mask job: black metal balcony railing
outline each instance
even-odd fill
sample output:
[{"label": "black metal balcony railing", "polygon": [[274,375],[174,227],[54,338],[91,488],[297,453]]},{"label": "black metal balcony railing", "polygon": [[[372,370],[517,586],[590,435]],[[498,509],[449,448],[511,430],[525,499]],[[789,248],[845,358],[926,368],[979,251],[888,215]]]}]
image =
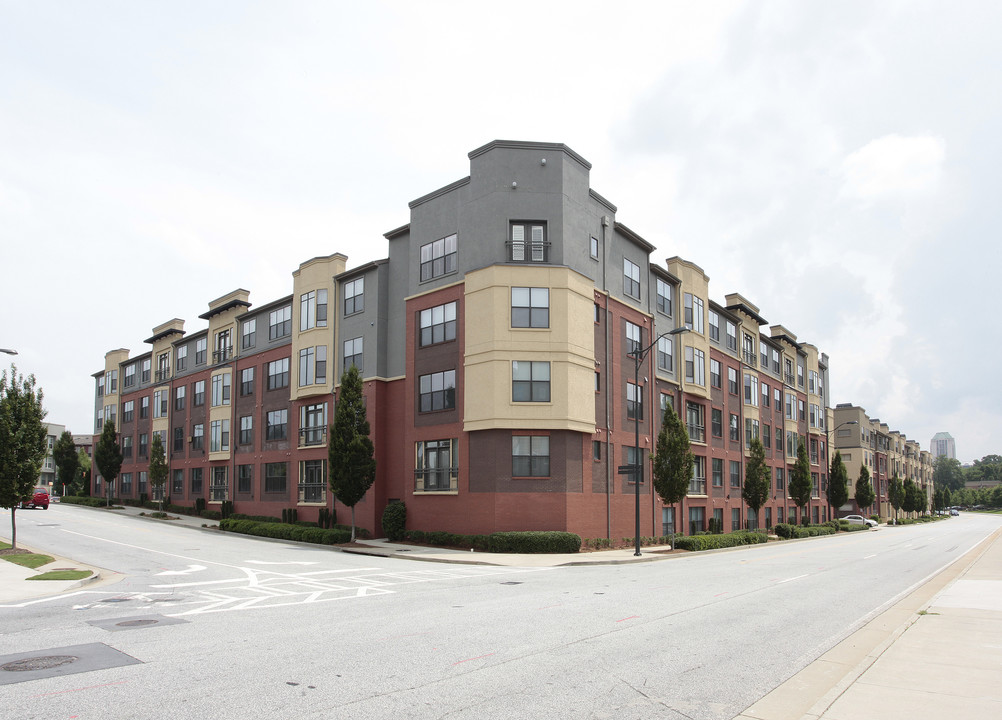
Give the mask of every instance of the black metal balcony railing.
[{"label": "black metal balcony railing", "polygon": [[171,378],[171,374],[170,370],[163,369],[155,371],[155,382],[160,383],[168,380]]},{"label": "black metal balcony railing", "polygon": [[311,427],[300,428],[299,433],[299,446],[302,447],[322,445],[326,443],[327,435],[327,426],[315,426]]},{"label": "black metal balcony railing", "polygon": [[224,501],[228,499],[228,485],[210,485],[209,492],[210,490],[210,501],[219,502]]},{"label": "black metal balcony railing", "polygon": [[785,380],[786,384],[792,387],[795,383],[795,376],[791,373],[785,373]]},{"label": "black metal balcony railing", "polygon": [[757,367],[757,362],[758,358],[756,353],[746,350],[743,354],[744,363],[751,367]]},{"label": "black metal balcony railing", "polygon": [[299,485],[299,503],[326,503],[326,483],[304,483]]},{"label": "black metal balcony railing", "polygon": [[438,491],[447,491],[451,490],[451,478],[458,475],[458,467],[450,467],[446,468],[439,468],[419,470],[415,470],[416,489],[427,492]]},{"label": "black metal balcony railing", "polygon": [[214,350],[213,355],[213,364],[218,363],[225,362],[233,357],[233,345]]},{"label": "black metal balcony railing", "polygon": [[508,262],[541,263],[545,263],[549,262],[549,256],[550,242],[532,242],[528,241],[520,242],[506,241],[507,256]]}]

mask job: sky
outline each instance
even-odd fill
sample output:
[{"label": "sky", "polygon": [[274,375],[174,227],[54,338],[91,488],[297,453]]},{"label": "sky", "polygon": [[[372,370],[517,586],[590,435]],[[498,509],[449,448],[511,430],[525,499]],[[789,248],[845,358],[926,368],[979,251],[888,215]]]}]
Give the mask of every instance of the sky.
[{"label": "sky", "polygon": [[936,431],[952,433],[962,463],[1002,451],[1002,392],[994,378],[1002,345],[987,297],[1002,268],[996,246],[1002,225],[998,175],[1002,157],[1002,4],[987,1],[539,2],[186,2],[0,2],[0,348],[17,349],[17,370],[37,376],[49,419],[79,434],[93,431],[93,374],[103,369],[105,352],[122,347],[140,355],[153,327],[177,316],[196,332],[211,300],[243,287],[258,306],[291,293],[293,269],[314,256],[345,253],[349,268],[388,255],[383,233],[409,222],[408,202],[469,174],[468,152],[495,139],[563,142],[592,163],[591,187],[620,208],[616,218],[655,246],[654,262],[678,255],[698,264],[710,278],[711,300],[739,291],[768,319],[829,354],[831,403],[854,403],[927,449]]}]

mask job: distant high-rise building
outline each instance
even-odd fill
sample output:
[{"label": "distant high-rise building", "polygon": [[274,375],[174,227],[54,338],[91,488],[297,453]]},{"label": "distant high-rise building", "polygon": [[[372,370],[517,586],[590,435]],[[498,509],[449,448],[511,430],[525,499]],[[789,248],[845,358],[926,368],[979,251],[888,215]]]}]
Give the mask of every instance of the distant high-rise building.
[{"label": "distant high-rise building", "polygon": [[937,432],[930,442],[930,451],[934,459],[941,456],[945,456],[952,459],[956,458],[955,440],[948,432]]}]

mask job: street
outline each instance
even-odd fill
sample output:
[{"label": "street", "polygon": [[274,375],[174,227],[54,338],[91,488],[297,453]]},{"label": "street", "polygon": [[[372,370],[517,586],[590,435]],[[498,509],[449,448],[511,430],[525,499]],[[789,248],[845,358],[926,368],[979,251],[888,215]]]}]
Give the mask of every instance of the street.
[{"label": "street", "polygon": [[240,717],[465,718],[497,717],[684,718],[729,720],[909,590],[981,542],[1001,524],[998,517],[965,514],[941,523],[876,530],[628,565],[551,568],[519,568],[421,562],[346,554],[333,549],[227,535],[67,505],[54,505],[46,512],[18,513],[18,538],[28,546],[92,564],[123,576],[116,582],[0,607],[0,656],[76,648],[96,654],[86,671],[19,681],[15,672],[0,672],[6,718]]}]

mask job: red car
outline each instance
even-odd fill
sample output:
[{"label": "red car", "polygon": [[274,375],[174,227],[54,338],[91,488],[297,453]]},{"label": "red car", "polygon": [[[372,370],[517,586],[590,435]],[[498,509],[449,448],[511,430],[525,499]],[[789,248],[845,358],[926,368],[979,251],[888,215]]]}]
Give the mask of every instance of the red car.
[{"label": "red car", "polygon": [[21,502],[21,509],[36,508],[48,509],[50,497],[46,489],[42,487],[36,487],[31,498]]}]

